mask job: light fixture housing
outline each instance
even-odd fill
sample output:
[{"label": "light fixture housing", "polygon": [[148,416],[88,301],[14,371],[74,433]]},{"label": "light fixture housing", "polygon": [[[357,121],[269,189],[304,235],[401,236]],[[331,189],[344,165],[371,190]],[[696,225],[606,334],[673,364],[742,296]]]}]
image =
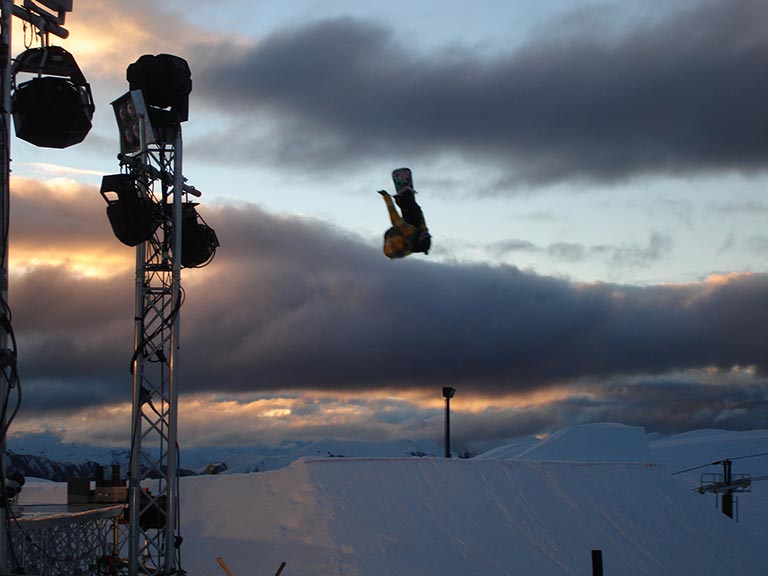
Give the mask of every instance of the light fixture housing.
[{"label": "light fixture housing", "polygon": [[168,108],[175,118],[176,122],[183,122],[188,120],[189,98],[192,88],[191,72],[187,61],[178,56],[166,54],[157,55],[143,55],[135,62],[128,66],[126,75],[131,90],[141,90],[147,105],[162,109]]},{"label": "light fixture housing", "polygon": [[216,233],[203,219],[196,210],[197,203],[191,202],[184,202],[182,208],[181,265],[186,268],[198,268],[207,265],[214,258],[216,250],[220,246]]},{"label": "light fixture housing", "polygon": [[[16,58],[13,67],[14,90],[11,99],[11,110],[17,137],[39,147],[64,148],[82,142],[92,127],[91,122],[95,108],[90,87],[72,55],[58,45],[28,49]],[[33,79],[17,84],[16,79],[20,72],[38,74]]]},{"label": "light fixture housing", "polygon": [[[114,111],[120,134],[120,147],[122,156],[134,156],[144,151],[148,145],[174,142],[179,129],[178,115],[173,111],[147,105],[146,96],[142,90],[133,89],[111,103]],[[143,142],[142,139],[142,124],[143,126]]]},{"label": "light fixture housing", "polygon": [[[114,111],[120,134],[120,148],[121,154],[129,156],[142,152],[142,147],[156,142],[155,134],[141,90],[131,90],[111,103]],[[143,142],[142,139],[142,124],[143,126]]]},{"label": "light fixture housing", "polygon": [[[160,206],[146,196],[137,185],[135,176],[130,174],[114,174],[103,177],[100,193],[107,203],[106,213],[115,236],[124,244],[128,246],[136,246],[150,239],[161,222],[163,218]],[[110,195],[115,194],[116,198]]]}]

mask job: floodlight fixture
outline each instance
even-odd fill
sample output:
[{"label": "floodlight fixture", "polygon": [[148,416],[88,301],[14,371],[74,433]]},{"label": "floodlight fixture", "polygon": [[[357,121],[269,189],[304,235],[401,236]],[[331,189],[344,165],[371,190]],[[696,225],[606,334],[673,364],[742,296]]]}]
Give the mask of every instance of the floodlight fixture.
[{"label": "floodlight fixture", "polygon": [[155,135],[142,92],[138,90],[131,90],[111,103],[113,108],[120,133],[120,149],[122,155],[131,156],[142,152],[146,145],[156,142]]},{"label": "floodlight fixture", "polygon": [[138,187],[136,176],[129,174],[114,174],[103,177],[100,193],[107,203],[106,213],[115,236],[124,244],[128,246],[136,246],[150,239],[161,222],[163,216],[158,205],[153,201]]},{"label": "floodlight fixture", "polygon": [[157,55],[143,55],[135,62],[128,66],[126,75],[130,86],[130,90],[141,90],[147,105],[161,109],[168,109],[178,123],[188,120],[189,98],[192,88],[191,72],[187,61],[178,56],[166,54]]},{"label": "floodlight fixture", "polygon": [[186,268],[197,268],[205,266],[214,258],[216,251],[220,244],[215,232],[203,219],[196,210],[197,202],[185,202],[182,206],[181,265]]},{"label": "floodlight fixture", "polygon": [[[11,108],[17,137],[40,147],[65,148],[83,141],[91,128],[91,122],[95,108],[90,87],[72,55],[63,48],[56,46],[46,46],[27,50],[16,58],[13,67],[14,91],[11,97]],[[18,73],[32,73],[37,75],[33,79],[20,83],[16,83]]]},{"label": "floodlight fixture", "polygon": [[453,398],[455,394],[456,390],[454,388],[450,387],[443,387],[442,391],[443,393],[443,397],[447,399]]}]

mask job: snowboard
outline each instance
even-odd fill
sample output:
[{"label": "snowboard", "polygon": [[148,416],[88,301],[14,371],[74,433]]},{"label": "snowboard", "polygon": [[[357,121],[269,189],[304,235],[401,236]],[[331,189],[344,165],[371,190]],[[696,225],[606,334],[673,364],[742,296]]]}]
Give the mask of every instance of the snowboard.
[{"label": "snowboard", "polygon": [[395,169],[392,173],[392,178],[395,186],[396,194],[409,190],[415,192],[413,185],[412,173],[410,169],[406,167]]}]

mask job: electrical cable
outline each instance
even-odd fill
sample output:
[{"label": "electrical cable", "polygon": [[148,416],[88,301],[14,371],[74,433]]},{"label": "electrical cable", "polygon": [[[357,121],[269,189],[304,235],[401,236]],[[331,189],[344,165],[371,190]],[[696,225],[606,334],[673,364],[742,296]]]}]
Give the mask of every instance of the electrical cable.
[{"label": "electrical cable", "polygon": [[[0,312],[2,316],[0,326],[6,333],[8,349],[0,351],[2,358],[2,365],[0,365],[0,375],[7,385],[0,411],[0,441],[5,447],[8,431],[19,410],[22,402],[22,388],[17,365],[17,343],[12,324],[12,316],[10,308],[6,300],[0,297]],[[9,504],[9,491],[7,483],[7,473],[5,459],[0,460],[0,498],[5,511],[5,530],[12,563],[16,570],[22,569],[22,565],[18,558],[11,536],[11,522],[14,517],[12,508]],[[9,416],[8,411],[11,394],[15,388],[17,397],[15,407]]]},{"label": "electrical cable", "polygon": [[761,453],[749,455],[740,456],[729,458],[725,458],[721,460],[697,466],[682,470],[672,473],[672,475],[676,475],[710,466],[722,464],[726,460],[730,461],[744,459],[766,456],[768,456],[768,452],[764,452],[766,453]]},{"label": "electrical cable", "polygon": [[727,458],[727,460],[732,460],[730,461],[736,460],[745,459],[764,456],[768,456],[768,452],[764,452],[766,453],[761,453],[749,455]]},{"label": "electrical cable", "polygon": [[[144,335],[142,341],[134,352],[130,362],[130,373],[134,375],[134,367],[140,354],[143,354],[144,358],[149,362],[160,361],[151,359],[151,353],[146,354],[146,347],[165,330],[170,329],[179,313],[186,297],[183,287],[180,287],[180,294],[178,300],[166,319],[158,325],[156,329],[148,335]],[[163,288],[169,289],[170,285]],[[147,309],[143,313],[146,316]]]},{"label": "electrical cable", "polygon": [[709,463],[698,466],[693,467],[675,472],[670,475],[675,475],[696,470],[714,465],[721,463],[719,462],[712,462],[714,463]]}]

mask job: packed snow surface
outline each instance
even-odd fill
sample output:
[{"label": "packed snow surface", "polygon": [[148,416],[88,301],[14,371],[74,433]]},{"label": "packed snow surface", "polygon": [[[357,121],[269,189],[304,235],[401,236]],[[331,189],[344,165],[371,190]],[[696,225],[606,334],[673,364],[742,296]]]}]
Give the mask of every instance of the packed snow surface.
[{"label": "packed snow surface", "polygon": [[501,447],[478,456],[483,459],[492,458],[500,458],[543,461],[606,462],[635,462],[648,463],[654,461],[649,449],[644,428],[610,423],[599,423],[563,429],[537,442],[517,443]]},{"label": "packed snow surface", "polygon": [[[761,482],[755,482],[752,493],[741,495],[742,523],[729,519],[716,508],[714,494],[697,494],[701,472],[718,472],[717,461],[734,457],[734,472],[768,473],[767,443],[768,431],[742,432],[702,431],[647,441],[643,429],[610,423],[572,428],[540,440],[524,439],[472,459],[425,457],[361,457],[366,451],[362,445],[329,444],[305,449],[305,455],[279,469],[256,473],[181,478],[182,566],[189,575],[224,575],[215,558],[222,557],[235,576],[273,575],[282,561],[287,563],[282,575],[412,576],[551,576],[591,574],[591,550],[602,550],[606,576],[725,576],[763,573],[767,505]],[[62,485],[30,482],[21,495],[40,502],[55,487],[60,498]],[[337,457],[316,457],[319,452]]]},{"label": "packed snow surface", "polygon": [[183,562],[191,574],[215,574],[217,556],[223,557],[235,575],[273,574],[282,560],[288,562],[284,574],[375,575],[583,575],[591,573],[591,549],[602,549],[606,575],[729,575],[759,573],[763,565],[760,541],[714,509],[704,509],[659,466],[648,464],[603,464],[489,460],[403,459],[335,459],[300,459],[285,469],[257,474],[186,478],[182,483],[182,503],[185,544]]}]

